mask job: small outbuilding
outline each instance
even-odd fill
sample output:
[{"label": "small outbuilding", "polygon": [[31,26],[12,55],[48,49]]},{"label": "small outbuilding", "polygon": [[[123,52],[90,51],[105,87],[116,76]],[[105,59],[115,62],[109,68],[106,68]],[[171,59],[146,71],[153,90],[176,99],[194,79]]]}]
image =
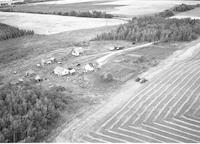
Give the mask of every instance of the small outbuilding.
[{"label": "small outbuilding", "polygon": [[35,80],[37,82],[42,82],[44,80],[38,75],[36,75]]},{"label": "small outbuilding", "polygon": [[94,71],[94,65],[91,63],[90,63],[86,65],[85,68],[85,72],[89,72]]},{"label": "small outbuilding", "polygon": [[19,77],[18,82],[22,83],[24,81],[21,77],[20,79]]},{"label": "small outbuilding", "polygon": [[72,54],[74,56],[80,56],[78,55],[83,54],[84,51],[82,47],[75,47],[74,49],[73,47]]},{"label": "small outbuilding", "polygon": [[35,66],[40,67],[41,67],[41,64],[38,64]]},{"label": "small outbuilding", "polygon": [[26,77],[30,77],[35,75],[35,71],[33,70],[29,70],[27,71],[26,72]]},{"label": "small outbuilding", "polygon": [[75,69],[71,68],[68,68],[69,72],[71,75],[75,74],[76,70],[75,72]]},{"label": "small outbuilding", "polygon": [[59,76],[64,76],[69,74],[69,70],[65,68],[59,66],[57,67],[53,70],[54,74],[58,75]]}]

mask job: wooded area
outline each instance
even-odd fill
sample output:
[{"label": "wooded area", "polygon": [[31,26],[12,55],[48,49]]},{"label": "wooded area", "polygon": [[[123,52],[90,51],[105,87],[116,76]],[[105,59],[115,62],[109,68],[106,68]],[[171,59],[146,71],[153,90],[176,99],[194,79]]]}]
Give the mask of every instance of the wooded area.
[{"label": "wooded area", "polygon": [[23,30],[15,27],[0,23],[0,40],[7,40],[7,39],[19,37],[27,35],[33,35],[34,33],[34,31],[28,30]]},{"label": "wooded area", "polygon": [[0,142],[37,142],[44,138],[49,132],[49,128],[54,125],[59,118],[62,110],[72,107],[73,110],[75,101],[72,97],[64,95],[61,91],[61,89],[57,89],[45,90],[38,86],[29,82],[30,83],[11,84],[7,84],[0,88],[0,108],[1,106],[0,113]]},{"label": "wooded area", "polygon": [[166,19],[158,15],[154,16],[146,16],[138,18],[134,18],[126,24],[124,24],[120,26],[115,30],[110,32],[99,35],[94,39],[97,40],[125,40],[139,42],[145,42],[160,41],[164,42],[171,41],[189,41],[194,40],[198,38],[200,34],[200,21],[198,20],[193,20],[188,18],[186,19]]}]

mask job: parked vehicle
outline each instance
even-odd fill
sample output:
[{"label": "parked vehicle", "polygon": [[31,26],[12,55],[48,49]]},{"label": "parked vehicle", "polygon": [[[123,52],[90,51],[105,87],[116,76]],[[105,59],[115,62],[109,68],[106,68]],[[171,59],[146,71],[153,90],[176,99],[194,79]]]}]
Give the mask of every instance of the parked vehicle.
[{"label": "parked vehicle", "polygon": [[138,77],[134,80],[137,82],[140,82],[141,79]]},{"label": "parked vehicle", "polygon": [[112,51],[117,50],[121,50],[125,48],[124,46],[116,46],[112,47],[108,50]]},{"label": "parked vehicle", "polygon": [[143,78],[141,78],[140,83],[144,83],[148,81],[147,79]]}]

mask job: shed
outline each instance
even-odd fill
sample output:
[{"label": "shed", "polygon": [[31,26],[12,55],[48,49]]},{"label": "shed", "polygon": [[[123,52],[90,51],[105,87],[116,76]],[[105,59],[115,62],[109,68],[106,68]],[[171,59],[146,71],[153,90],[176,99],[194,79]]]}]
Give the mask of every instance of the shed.
[{"label": "shed", "polygon": [[78,55],[83,54],[84,51],[82,47],[75,47],[74,49],[73,47],[72,54],[74,56],[80,56]]},{"label": "shed", "polygon": [[73,73],[74,75],[76,71],[74,70],[76,69],[71,68],[73,69],[69,69],[69,73],[73,75]]},{"label": "shed", "polygon": [[95,71],[94,70],[94,65],[91,63],[90,63],[86,65],[85,68],[85,72]]}]

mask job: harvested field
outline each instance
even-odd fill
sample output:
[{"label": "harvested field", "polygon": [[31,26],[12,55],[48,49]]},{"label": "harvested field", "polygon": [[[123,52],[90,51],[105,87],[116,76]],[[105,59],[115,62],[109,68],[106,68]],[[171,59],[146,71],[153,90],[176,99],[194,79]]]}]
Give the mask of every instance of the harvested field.
[{"label": "harvested field", "polygon": [[[130,94],[129,100],[125,102],[122,106],[116,108],[103,117],[95,121],[93,125],[87,125],[86,127],[79,125],[79,130],[85,133],[74,133],[71,140],[77,142],[82,142],[105,143],[105,142],[118,143],[128,142],[135,143],[141,143],[145,142],[152,143],[158,143],[162,142],[169,143],[200,143],[200,126],[199,107],[200,103],[199,90],[200,74],[199,59],[195,59],[199,53],[199,44],[198,44],[188,49],[180,52],[173,55],[168,59],[177,59],[170,66],[153,77],[147,83],[142,86],[134,93]],[[59,142],[66,140],[64,133],[58,137]],[[101,113],[100,109],[96,114]],[[193,56],[189,53],[195,54]],[[197,54],[193,52],[198,52]],[[87,122],[88,118],[85,122]]]}]

